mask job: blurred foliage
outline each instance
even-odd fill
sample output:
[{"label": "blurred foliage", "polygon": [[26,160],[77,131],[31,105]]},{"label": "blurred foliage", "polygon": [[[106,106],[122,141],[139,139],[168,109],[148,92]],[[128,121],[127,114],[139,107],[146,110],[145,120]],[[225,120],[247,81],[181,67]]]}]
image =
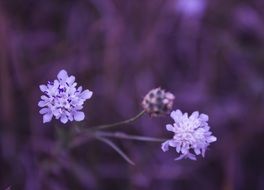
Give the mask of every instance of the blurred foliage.
[{"label": "blurred foliage", "polygon": [[[136,0],[132,1],[126,0],[28,0],[24,1],[14,0],[3,0],[0,4],[0,125],[0,189],[52,190],[83,189],[138,189],[167,190],[174,189],[191,190],[195,189],[212,190],[264,190],[264,152],[262,147],[264,131],[264,53],[264,2],[260,0],[231,0],[227,1],[213,0]],[[70,74],[76,75],[77,83],[94,91],[94,97],[85,104],[86,120],[84,124],[88,127],[92,125],[113,122],[132,116],[139,112],[141,100],[150,89],[160,86],[173,92],[176,96],[175,107],[187,112],[198,110],[209,115],[212,130],[218,138],[217,142],[211,145],[205,158],[197,161],[173,161],[176,152],[162,153],[159,143],[146,143],[118,140],[114,141],[135,161],[136,166],[130,166],[111,149],[99,141],[89,141],[80,147],[72,149],[59,149],[56,127],[65,127],[69,131],[71,126],[64,126],[55,121],[44,125],[37,104],[41,94],[38,85],[54,79],[58,71],[64,67]],[[169,118],[150,118],[145,116],[134,125],[118,129],[134,134],[140,134],[157,137],[166,137],[165,124],[171,122]]]}]

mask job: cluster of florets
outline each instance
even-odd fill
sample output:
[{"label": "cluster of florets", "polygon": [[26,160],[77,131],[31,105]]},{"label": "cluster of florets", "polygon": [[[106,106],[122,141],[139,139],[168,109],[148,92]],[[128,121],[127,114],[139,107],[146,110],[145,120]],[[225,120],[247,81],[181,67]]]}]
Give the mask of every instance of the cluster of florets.
[{"label": "cluster of florets", "polygon": [[184,158],[189,158],[193,160],[197,160],[194,154],[199,155],[205,156],[205,152],[209,144],[217,140],[217,138],[210,133],[210,128],[207,123],[209,118],[206,114],[199,114],[197,111],[192,113],[189,118],[187,113],[183,113],[179,110],[175,111],[171,112],[170,116],[174,121],[173,125],[170,124],[166,125],[166,129],[174,133],[174,135],[172,139],[165,141],[162,145],[162,150],[167,151],[170,146],[175,148],[177,153],[181,154],[176,160]]},{"label": "cluster of florets", "polygon": [[83,120],[85,116],[83,112],[80,111],[83,107],[85,100],[90,99],[93,93],[92,91],[86,90],[82,91],[82,86],[76,88],[77,84],[74,76],[69,76],[65,70],[61,70],[58,74],[57,79],[52,82],[50,82],[46,85],[40,85],[40,90],[45,94],[41,96],[41,101],[37,104],[42,108],[39,113],[43,114],[43,123],[50,122],[54,115],[55,119],[60,119],[61,123],[66,123],[74,120],[79,121]]}]

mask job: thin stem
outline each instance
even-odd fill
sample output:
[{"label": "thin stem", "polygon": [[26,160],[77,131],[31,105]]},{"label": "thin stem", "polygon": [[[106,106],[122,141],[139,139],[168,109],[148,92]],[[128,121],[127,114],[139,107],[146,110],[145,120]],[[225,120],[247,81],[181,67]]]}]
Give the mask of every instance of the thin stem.
[{"label": "thin stem", "polygon": [[152,137],[144,136],[131,135],[119,132],[112,133],[110,132],[98,132],[100,131],[96,132],[96,134],[97,136],[110,137],[122,139],[133,140],[140,141],[157,142],[163,142],[169,139],[159,138]]},{"label": "thin stem", "polygon": [[130,140],[150,142],[163,142],[169,139],[164,138],[158,138],[145,136],[131,135],[125,133],[119,132],[113,132],[115,133],[109,132],[96,131],[94,132],[86,133],[82,134],[73,140],[70,145],[70,148],[73,148],[81,145],[94,138],[101,137],[110,137],[114,138]]},{"label": "thin stem", "polygon": [[69,148],[74,148],[79,146],[87,142],[88,141],[93,139],[96,138],[94,133],[92,132],[90,133],[88,133],[76,136],[77,137],[73,139],[69,146]]},{"label": "thin stem", "polygon": [[129,119],[122,121],[111,124],[107,124],[95,126],[88,129],[94,130],[98,130],[114,127],[122,125],[125,125],[129,124],[133,122],[142,116],[145,112],[144,110],[140,112],[140,113],[133,117]]},{"label": "thin stem", "polygon": [[101,141],[105,143],[111,147],[124,159],[130,164],[132,165],[136,165],[135,164],[122,150],[116,145],[111,141],[103,137],[101,137],[97,136],[96,138]]}]

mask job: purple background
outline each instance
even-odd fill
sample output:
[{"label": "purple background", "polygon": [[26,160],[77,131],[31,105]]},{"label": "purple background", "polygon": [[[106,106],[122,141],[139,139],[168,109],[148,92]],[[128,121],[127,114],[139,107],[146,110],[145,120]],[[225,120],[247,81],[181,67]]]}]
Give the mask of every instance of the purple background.
[{"label": "purple background", "polygon": [[[142,190],[146,189],[157,190],[198,190],[264,190],[264,184],[264,70],[264,0],[258,0],[139,0],[16,0],[1,0],[0,5],[0,110],[0,189],[52,190],[85,189]],[[76,76],[78,84],[93,91],[95,95],[85,103],[86,119],[84,123],[88,126],[118,121],[134,115],[141,111],[141,100],[150,89],[160,86],[174,93],[176,97],[174,107],[185,112],[200,111],[209,114],[211,129],[218,140],[209,146],[205,159],[199,158],[196,162],[188,160],[176,161],[172,160],[177,156],[175,150],[165,153],[161,152],[160,143],[148,143],[120,140],[114,140],[135,162],[137,166],[130,166],[108,146],[98,141],[92,140],[79,147],[55,156],[58,140],[56,128],[64,128],[70,130],[70,122],[65,126],[56,121],[44,125],[37,105],[41,94],[38,85],[54,79],[60,69],[66,69],[68,73]],[[165,129],[165,124],[173,122],[169,117],[151,118],[146,115],[133,125],[114,129],[128,133],[159,137],[172,137]]]}]

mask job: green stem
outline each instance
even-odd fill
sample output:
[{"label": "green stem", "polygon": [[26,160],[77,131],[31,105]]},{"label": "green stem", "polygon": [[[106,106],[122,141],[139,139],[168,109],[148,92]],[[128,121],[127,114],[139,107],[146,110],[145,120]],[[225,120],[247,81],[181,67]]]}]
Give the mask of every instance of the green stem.
[{"label": "green stem", "polygon": [[133,117],[129,119],[122,121],[111,124],[107,124],[95,126],[88,129],[94,130],[98,130],[114,127],[122,125],[125,125],[129,124],[133,122],[142,116],[145,112],[144,110],[140,112],[140,113]]}]

